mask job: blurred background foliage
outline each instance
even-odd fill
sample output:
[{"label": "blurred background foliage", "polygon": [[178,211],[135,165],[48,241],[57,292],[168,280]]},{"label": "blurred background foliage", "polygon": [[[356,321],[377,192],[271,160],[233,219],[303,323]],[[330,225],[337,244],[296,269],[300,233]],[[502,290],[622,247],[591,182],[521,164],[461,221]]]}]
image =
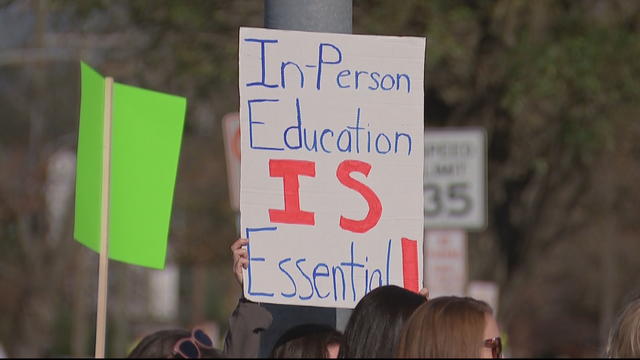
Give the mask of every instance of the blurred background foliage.
[{"label": "blurred background foliage", "polygon": [[[499,320],[508,337],[509,351],[516,356],[592,356],[600,354],[613,317],[625,302],[640,293],[640,241],[640,192],[636,189],[640,174],[640,2],[629,0],[477,0],[353,0],[353,33],[427,36],[425,110],[427,127],[483,126],[489,135],[489,228],[469,236],[470,280],[496,280],[501,286]],[[97,257],[72,240],[73,196],[73,164],[77,135],[80,58],[121,82],[189,97],[188,110],[169,244],[169,262],[180,268],[179,309],[175,318],[155,318],[148,311],[147,279],[153,271],[112,263],[108,355],[124,356],[137,337],[153,328],[219,323],[221,336],[240,291],[231,278],[229,246],[236,237],[236,216],[229,206],[221,128],[221,117],[238,109],[238,27],[262,27],[263,2],[222,0],[0,0],[0,295],[0,343],[13,356],[89,355],[93,342]]]}]

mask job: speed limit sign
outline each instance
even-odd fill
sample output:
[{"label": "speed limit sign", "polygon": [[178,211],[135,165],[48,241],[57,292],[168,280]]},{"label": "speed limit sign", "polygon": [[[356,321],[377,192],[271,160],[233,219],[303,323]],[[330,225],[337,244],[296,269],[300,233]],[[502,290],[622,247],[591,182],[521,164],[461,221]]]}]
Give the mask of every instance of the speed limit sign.
[{"label": "speed limit sign", "polygon": [[424,199],[425,228],[429,229],[442,228],[477,230],[483,229],[486,225],[486,186],[487,181],[486,160],[486,134],[483,128],[470,128],[468,129],[427,129],[425,133]]}]

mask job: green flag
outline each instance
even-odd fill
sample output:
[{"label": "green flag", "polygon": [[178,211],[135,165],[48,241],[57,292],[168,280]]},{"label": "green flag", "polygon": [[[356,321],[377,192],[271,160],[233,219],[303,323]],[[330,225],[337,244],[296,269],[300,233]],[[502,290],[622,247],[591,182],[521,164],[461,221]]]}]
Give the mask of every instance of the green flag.
[{"label": "green flag", "polygon": [[[146,267],[163,268],[165,263],[167,241],[186,106],[185,98],[114,83],[112,99],[112,124],[109,229],[109,258]],[[76,183],[76,204],[74,238],[95,251],[99,251],[100,241],[103,122],[105,79],[83,62],[81,68],[81,100]]]}]

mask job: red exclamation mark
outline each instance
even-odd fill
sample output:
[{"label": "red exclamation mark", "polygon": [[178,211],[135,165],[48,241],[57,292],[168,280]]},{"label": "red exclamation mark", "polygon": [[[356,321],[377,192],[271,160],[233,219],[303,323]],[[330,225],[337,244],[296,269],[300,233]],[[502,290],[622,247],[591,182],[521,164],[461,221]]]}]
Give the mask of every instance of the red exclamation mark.
[{"label": "red exclamation mark", "polygon": [[402,248],[403,281],[403,285],[405,289],[418,293],[419,291],[418,257],[417,241],[406,238],[401,238]]}]

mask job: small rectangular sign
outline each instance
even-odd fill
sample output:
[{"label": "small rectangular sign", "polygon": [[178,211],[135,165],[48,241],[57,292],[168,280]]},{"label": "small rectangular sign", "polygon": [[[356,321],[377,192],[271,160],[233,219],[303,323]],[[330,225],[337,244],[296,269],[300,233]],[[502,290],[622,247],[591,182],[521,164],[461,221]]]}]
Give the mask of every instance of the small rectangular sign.
[{"label": "small rectangular sign", "polygon": [[468,284],[467,291],[467,296],[472,297],[476,299],[484,301],[493,309],[494,315],[498,314],[499,296],[499,287],[496,282],[490,281],[472,281]]},{"label": "small rectangular sign", "polygon": [[430,298],[434,298],[440,296],[464,296],[465,292],[467,277],[467,240],[466,233],[461,230],[427,230],[425,234],[425,276]]},{"label": "small rectangular sign", "polygon": [[455,229],[480,230],[486,227],[486,179],[487,175],[486,166],[486,135],[483,129],[471,128],[469,129],[427,129],[425,137],[424,196],[424,209],[425,225],[427,229]]}]

